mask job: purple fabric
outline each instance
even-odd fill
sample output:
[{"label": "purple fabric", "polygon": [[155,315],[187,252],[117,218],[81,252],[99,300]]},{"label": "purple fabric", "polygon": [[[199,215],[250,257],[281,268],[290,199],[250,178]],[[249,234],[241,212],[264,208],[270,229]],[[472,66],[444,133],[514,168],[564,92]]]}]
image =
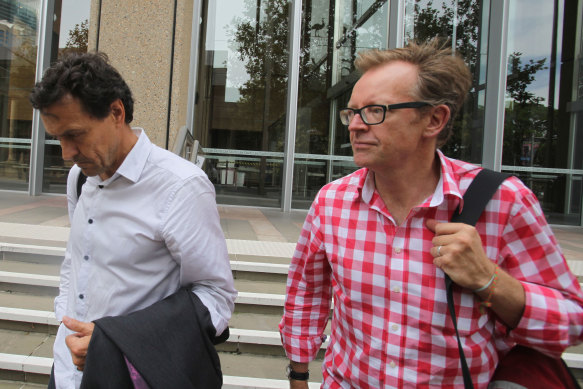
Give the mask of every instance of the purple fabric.
[{"label": "purple fabric", "polygon": [[124,358],[129,371],[130,377],[133,383],[135,389],[149,389],[148,385],[137,370],[128,360],[124,354]]}]

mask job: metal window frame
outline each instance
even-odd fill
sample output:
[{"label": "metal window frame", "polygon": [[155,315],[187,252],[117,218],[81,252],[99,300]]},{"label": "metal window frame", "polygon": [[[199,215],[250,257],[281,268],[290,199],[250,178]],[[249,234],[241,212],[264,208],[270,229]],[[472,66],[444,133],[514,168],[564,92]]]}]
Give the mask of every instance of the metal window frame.
[{"label": "metal window frame", "polygon": [[509,0],[491,0],[488,32],[487,69],[484,128],[482,155],[482,166],[498,171],[501,170],[504,130],[506,81],[507,61],[507,49],[509,6]]},{"label": "metal window frame", "polygon": [[288,74],[288,81],[286,119],[286,134],[284,142],[284,159],[283,184],[281,202],[281,208],[283,212],[291,212],[292,195],[293,185],[293,172],[295,153],[295,143],[297,122],[299,82],[300,48],[300,40],[302,16],[302,0],[291,0],[290,15],[289,49]]},{"label": "metal window frame", "polygon": [[[583,100],[578,100],[578,80],[583,77],[580,73],[581,68],[578,63],[583,61],[583,18],[579,18],[576,30],[575,43],[576,43],[573,80],[573,92],[571,98],[572,102],[567,104],[567,109],[572,111],[569,123],[570,127],[569,144],[572,145],[569,149],[568,162],[569,169],[574,169],[575,161],[575,152],[576,130],[577,122],[583,120]],[[569,211],[572,203],[572,188],[574,179],[573,174],[569,174],[567,180],[565,199],[565,206]],[[583,197],[581,200],[579,216],[579,226],[583,227]],[[578,15],[582,15],[583,9],[583,2],[579,2],[578,7]]]},{"label": "metal window frame", "polygon": [[187,105],[186,126],[189,132],[193,133],[194,123],[195,100],[196,96],[199,61],[199,50],[200,30],[200,26],[202,15],[202,1],[195,1],[193,7],[190,51],[189,82],[188,98]]},{"label": "metal window frame", "polygon": [[[30,156],[29,183],[28,194],[34,196],[42,194],[42,186],[44,165],[45,143],[45,130],[40,117],[40,111],[33,109]],[[41,4],[37,40],[37,58],[35,82],[41,81],[45,69],[50,65],[50,58],[51,54],[54,7],[55,0],[42,0]]]},{"label": "metal window frame", "polygon": [[403,47],[404,43],[404,28],[405,0],[401,0],[395,1],[394,0],[389,2],[389,21],[388,48],[393,49]]}]

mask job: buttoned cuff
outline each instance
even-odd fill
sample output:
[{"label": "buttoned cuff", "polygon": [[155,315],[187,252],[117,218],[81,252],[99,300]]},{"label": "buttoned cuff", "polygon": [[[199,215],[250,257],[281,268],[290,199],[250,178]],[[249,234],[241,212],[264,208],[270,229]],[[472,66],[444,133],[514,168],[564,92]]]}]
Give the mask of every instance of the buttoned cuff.
[{"label": "buttoned cuff", "polygon": [[517,326],[513,329],[511,333],[514,340],[522,344],[532,345],[531,346],[560,356],[569,343],[569,319],[568,310],[565,305],[566,301],[565,297],[557,290],[532,283],[522,282],[525,292],[526,299],[524,312]]},{"label": "buttoned cuff", "polygon": [[281,322],[279,328],[282,343],[287,356],[291,361],[302,363],[307,363],[315,359],[325,339],[325,336],[300,336],[292,334]]}]

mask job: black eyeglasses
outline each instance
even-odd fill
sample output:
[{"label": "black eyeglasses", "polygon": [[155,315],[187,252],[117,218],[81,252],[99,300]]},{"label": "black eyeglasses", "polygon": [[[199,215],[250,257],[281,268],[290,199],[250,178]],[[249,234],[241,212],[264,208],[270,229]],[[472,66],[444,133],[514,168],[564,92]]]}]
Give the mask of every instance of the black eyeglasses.
[{"label": "black eyeglasses", "polygon": [[429,106],[432,104],[425,102],[406,102],[387,105],[368,105],[359,109],[347,108],[342,109],[339,113],[342,124],[347,125],[350,123],[356,114],[360,115],[363,122],[368,125],[374,125],[382,123],[385,119],[386,112],[392,110],[408,108],[420,108],[425,106]]}]

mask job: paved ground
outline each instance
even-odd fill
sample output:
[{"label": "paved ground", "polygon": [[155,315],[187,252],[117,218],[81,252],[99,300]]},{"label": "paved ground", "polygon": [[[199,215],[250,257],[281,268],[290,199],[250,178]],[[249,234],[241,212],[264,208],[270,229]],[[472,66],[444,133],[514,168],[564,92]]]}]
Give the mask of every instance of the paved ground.
[{"label": "paved ground", "polygon": [[[234,239],[296,243],[307,211],[293,211],[289,213],[284,213],[278,210],[263,208],[228,206],[219,206],[222,227],[226,238]],[[30,196],[24,193],[0,191],[0,222],[6,228],[10,228],[5,223],[62,227],[69,227],[66,199],[64,195],[52,195]],[[0,227],[0,237],[3,231]]]},{"label": "paved ground", "polygon": [[[296,243],[307,211],[294,211],[286,213],[274,209],[232,206],[219,206],[222,227],[226,238],[233,239],[266,241]],[[68,227],[69,223],[66,208],[66,198],[62,195],[53,195],[31,196],[24,193],[0,191],[0,237],[3,230],[11,229],[10,223],[25,225],[34,225],[64,227]],[[567,259],[583,261],[583,227],[561,226],[553,225],[552,227]],[[35,237],[39,240],[43,237]]]}]

